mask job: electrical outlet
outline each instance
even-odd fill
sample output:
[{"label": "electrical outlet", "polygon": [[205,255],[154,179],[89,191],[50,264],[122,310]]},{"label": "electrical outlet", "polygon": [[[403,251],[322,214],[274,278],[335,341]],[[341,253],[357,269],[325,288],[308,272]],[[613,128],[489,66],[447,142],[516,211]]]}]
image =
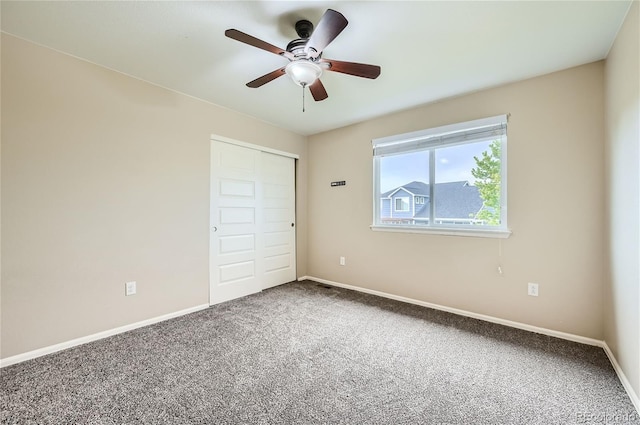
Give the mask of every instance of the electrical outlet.
[{"label": "electrical outlet", "polygon": [[135,281],[129,281],[131,282],[126,282],[125,287],[125,294],[126,296],[135,295],[136,293],[137,288],[136,287],[137,285]]},{"label": "electrical outlet", "polygon": [[537,297],[539,292],[538,291],[538,283],[530,283],[532,282],[528,283],[528,295],[531,296],[535,296]]},{"label": "electrical outlet", "polygon": [[346,262],[345,257],[341,256],[339,262],[341,266],[345,266]]}]

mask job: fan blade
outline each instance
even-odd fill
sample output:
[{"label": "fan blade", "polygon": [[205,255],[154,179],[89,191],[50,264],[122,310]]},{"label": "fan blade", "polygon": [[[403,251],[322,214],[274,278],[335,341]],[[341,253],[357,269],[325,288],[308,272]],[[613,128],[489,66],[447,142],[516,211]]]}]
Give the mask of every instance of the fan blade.
[{"label": "fan blade", "polygon": [[257,88],[281,76],[285,74],[285,67],[281,68],[266,74],[246,84],[249,88]]},{"label": "fan blade", "polygon": [[305,52],[314,58],[318,57],[321,53],[344,29],[348,23],[347,19],[340,13],[329,8],[324,14],[309,38],[305,47]]},{"label": "fan blade", "polygon": [[228,37],[241,42],[261,49],[278,55],[285,55],[285,50],[275,46],[242,32],[235,29],[229,29],[225,31],[225,35]]},{"label": "fan blade", "polygon": [[356,76],[365,78],[374,79],[380,75],[381,70],[380,66],[359,63],[339,61],[330,59],[323,59],[319,62],[328,63],[329,67],[327,70]]},{"label": "fan blade", "polygon": [[324,86],[320,80],[321,79],[317,79],[314,83],[309,86],[309,88],[315,101],[320,101],[325,100],[328,96],[328,95]]}]

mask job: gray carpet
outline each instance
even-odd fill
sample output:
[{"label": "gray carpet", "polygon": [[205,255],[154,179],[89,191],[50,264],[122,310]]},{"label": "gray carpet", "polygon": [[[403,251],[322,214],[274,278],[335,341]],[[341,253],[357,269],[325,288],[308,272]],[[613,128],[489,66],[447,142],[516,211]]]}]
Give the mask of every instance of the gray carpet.
[{"label": "gray carpet", "polygon": [[288,284],[251,296],[212,307],[202,311],[1,369],[0,373],[0,418],[3,424],[592,424],[640,424],[640,419],[602,349],[570,342],[337,288],[329,288],[310,282]]}]

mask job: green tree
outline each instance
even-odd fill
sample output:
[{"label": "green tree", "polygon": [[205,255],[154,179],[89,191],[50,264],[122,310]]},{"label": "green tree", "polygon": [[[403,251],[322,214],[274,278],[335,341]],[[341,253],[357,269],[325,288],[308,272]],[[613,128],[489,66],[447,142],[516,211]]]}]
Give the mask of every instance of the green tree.
[{"label": "green tree", "polygon": [[500,214],[501,174],[501,146],[500,141],[496,140],[489,145],[489,150],[483,152],[481,158],[473,156],[477,166],[470,171],[475,178],[480,195],[483,200],[483,207],[476,216],[477,219],[485,220],[488,225],[500,225]]}]

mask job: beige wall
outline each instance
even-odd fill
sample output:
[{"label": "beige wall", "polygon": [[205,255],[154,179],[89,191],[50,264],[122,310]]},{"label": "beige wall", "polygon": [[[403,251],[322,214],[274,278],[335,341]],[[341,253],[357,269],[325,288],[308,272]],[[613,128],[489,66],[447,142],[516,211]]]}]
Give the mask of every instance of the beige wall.
[{"label": "beige wall", "polygon": [[637,0],[632,6],[607,59],[605,70],[606,104],[606,171],[607,191],[609,248],[608,252],[609,268],[606,280],[605,315],[605,340],[611,349],[637,395],[640,396],[640,224],[640,26],[640,4]]},{"label": "beige wall", "polygon": [[[603,316],[602,299],[604,224],[603,145],[604,136],[603,83],[603,62],[599,62],[432,104],[310,137],[309,142],[309,230],[308,272],[310,276],[587,337],[603,339]],[[371,139],[453,123],[497,115],[511,113],[508,130],[508,222],[513,234],[507,240],[416,234],[373,232],[369,227],[372,221],[372,158]],[[527,282],[539,282],[539,298],[527,296]],[[332,180],[346,180],[346,187],[330,188]],[[339,256],[346,256],[346,266],[339,266]],[[498,264],[502,266],[504,276],[497,273]]]},{"label": "beige wall", "polygon": [[[301,155],[298,164],[298,273],[306,274],[306,183],[307,163],[306,138],[228,110],[184,96],[3,34],[2,39],[2,251],[1,358],[7,357],[153,317],[208,303],[209,173],[210,137],[212,133]],[[124,297],[124,282],[137,280],[138,295]]]}]

